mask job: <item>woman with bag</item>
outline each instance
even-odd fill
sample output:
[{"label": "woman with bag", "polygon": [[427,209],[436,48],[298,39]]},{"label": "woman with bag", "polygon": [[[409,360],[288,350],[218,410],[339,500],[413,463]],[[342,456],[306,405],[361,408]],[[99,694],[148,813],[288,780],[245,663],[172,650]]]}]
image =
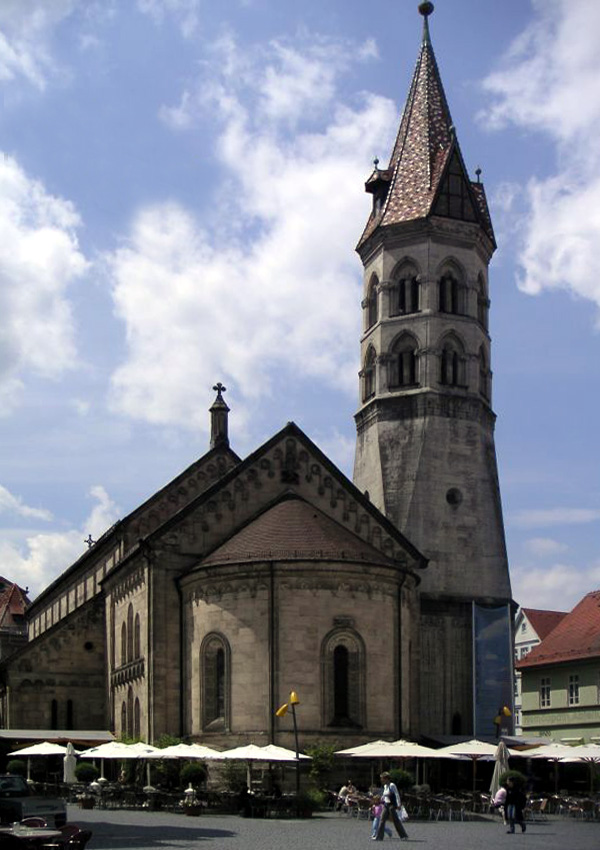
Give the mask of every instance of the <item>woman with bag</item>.
[{"label": "woman with bag", "polygon": [[408,839],[407,833],[399,817],[398,813],[402,806],[399,792],[396,785],[391,780],[391,775],[387,772],[383,772],[380,777],[383,785],[381,796],[383,808],[376,837],[376,840],[383,841],[386,821],[391,818],[400,839]]}]

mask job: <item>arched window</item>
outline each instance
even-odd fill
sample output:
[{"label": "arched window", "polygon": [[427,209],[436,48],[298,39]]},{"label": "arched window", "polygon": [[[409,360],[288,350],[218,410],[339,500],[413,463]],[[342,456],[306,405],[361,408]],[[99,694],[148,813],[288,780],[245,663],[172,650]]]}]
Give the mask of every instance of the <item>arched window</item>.
[{"label": "arched window", "polygon": [[460,342],[455,337],[451,336],[445,339],[442,348],[440,362],[440,383],[447,386],[466,386],[466,365],[465,361],[464,348]]},{"label": "arched window", "polygon": [[391,389],[401,387],[408,387],[417,385],[418,381],[417,374],[417,343],[414,337],[408,334],[403,334],[392,346],[388,363],[388,384]]},{"label": "arched window", "polygon": [[351,628],[335,629],[323,641],[321,653],[323,710],[323,726],[330,727],[360,728],[365,722],[365,697],[364,644],[359,635]]},{"label": "arched window", "polygon": [[409,314],[419,311],[420,307],[420,289],[416,269],[411,266],[404,265],[393,277],[393,285],[390,290],[390,316]]},{"label": "arched window", "polygon": [[378,279],[374,274],[370,281],[367,296],[367,329],[375,325],[378,319]]},{"label": "arched window", "polygon": [[141,656],[141,637],[140,616],[137,612],[135,616],[134,631],[134,658],[138,660]]},{"label": "arched window", "polygon": [[129,738],[134,737],[134,703],[133,690],[131,686],[128,688],[127,699],[127,727],[126,731]]},{"label": "arched window", "polygon": [[51,724],[50,729],[59,729],[58,718],[58,702],[56,699],[52,699],[51,704]]},{"label": "arched window", "polygon": [[141,737],[140,712],[140,705],[139,700],[136,696],[134,706],[133,734],[133,737],[137,739]]},{"label": "arched window", "polygon": [[439,311],[452,314],[460,314],[464,313],[464,288],[452,271],[446,271],[442,276],[438,282],[439,302]]},{"label": "arched window", "polygon": [[134,657],[134,618],[133,605],[130,603],[128,607],[127,616],[127,662],[131,662]]},{"label": "arched window", "polygon": [[479,350],[479,393],[488,401],[490,397],[490,370],[489,370],[487,358],[484,346],[481,346]]},{"label": "arched window", "polygon": [[477,299],[477,313],[478,321],[486,331],[488,328],[489,301],[487,297],[485,283],[485,282],[481,274],[478,278]]},{"label": "arched window", "polygon": [[72,699],[68,699],[66,705],[66,729],[71,730],[75,728],[74,718],[73,701]]},{"label": "arched window", "polygon": [[229,644],[223,636],[214,633],[207,636],[204,640],[201,648],[202,692],[202,725],[204,729],[213,730],[226,729],[229,725],[230,701],[230,653]]},{"label": "arched window", "polygon": [[363,401],[367,400],[375,395],[376,387],[376,355],[375,350],[371,345],[366,354],[363,372]]},{"label": "arched window", "polygon": [[121,665],[125,665],[127,662],[127,627],[124,621],[121,628]]},{"label": "arched window", "polygon": [[121,708],[121,735],[123,736],[127,734],[127,704],[123,700]]}]

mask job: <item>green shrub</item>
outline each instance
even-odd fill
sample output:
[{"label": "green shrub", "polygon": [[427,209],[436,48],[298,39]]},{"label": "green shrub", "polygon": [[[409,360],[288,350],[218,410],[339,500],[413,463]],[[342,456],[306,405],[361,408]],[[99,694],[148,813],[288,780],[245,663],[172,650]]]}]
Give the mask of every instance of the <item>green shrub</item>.
[{"label": "green shrub", "polygon": [[75,768],[75,775],[78,781],[85,783],[88,783],[96,780],[99,775],[99,770],[95,765],[89,762],[79,762]]},{"label": "green shrub", "polygon": [[403,769],[396,768],[389,771],[390,772],[391,780],[397,787],[400,792],[410,790],[414,785],[415,780],[413,774]]},{"label": "green shrub", "polygon": [[315,744],[305,748],[305,753],[310,756],[312,760],[310,766],[310,778],[312,783],[320,788],[329,785],[328,779],[334,767],[336,750],[340,748],[339,745],[331,744]]},{"label": "green shrub", "polygon": [[506,787],[506,783],[508,779],[512,779],[515,786],[522,790],[525,786],[527,781],[527,777],[519,771],[515,770],[508,770],[500,776],[499,780],[500,784]]},{"label": "green shrub", "polygon": [[7,772],[9,773],[18,775],[24,777],[26,776],[27,770],[26,762],[20,759],[14,759],[9,761],[7,765]]},{"label": "green shrub", "polygon": [[200,785],[205,781],[207,772],[205,767],[202,763],[196,762],[189,762],[182,767],[180,771],[180,780],[183,786],[190,783],[193,785]]},{"label": "green shrub", "polygon": [[314,812],[325,808],[326,798],[324,793],[315,788],[310,788],[300,792],[297,798],[297,806],[300,811]]}]

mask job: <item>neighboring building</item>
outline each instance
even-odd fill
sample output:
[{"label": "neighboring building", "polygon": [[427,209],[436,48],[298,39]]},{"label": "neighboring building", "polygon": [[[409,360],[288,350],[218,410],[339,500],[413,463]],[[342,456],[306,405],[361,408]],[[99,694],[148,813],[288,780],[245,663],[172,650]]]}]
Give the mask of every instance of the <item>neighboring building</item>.
[{"label": "neighboring building", "polygon": [[228,410],[220,383],[212,409],[211,450],[109,531],[34,601],[28,614],[29,644],[0,667],[0,700],[8,726],[109,729],[153,741],[165,732],[223,746],[260,738],[293,747],[291,721],[277,719],[274,712],[294,688],[301,698],[300,739],[353,743],[367,739],[464,734],[493,735],[498,706],[512,705],[511,599],[493,435],[488,263],[496,246],[482,183],[468,178],[433,53],[427,22],[433,4],[420,3],[425,26],[417,64],[389,167],[374,172],[365,186],[373,195],[373,211],[357,249],[366,268],[355,485],[291,422],[243,461],[228,445]]},{"label": "neighboring building", "polygon": [[25,615],[30,602],[27,595],[28,590],[20,587],[15,583],[0,576],[0,660],[7,657],[27,642],[27,626]]},{"label": "neighboring building", "polygon": [[[515,663],[522,659],[550,633],[566,614],[562,612],[542,610],[529,608],[520,608],[515,619],[514,636],[514,653]],[[521,674],[519,670],[515,670],[514,721],[514,735],[522,735],[521,717],[522,709],[522,701]]]},{"label": "neighboring building", "polygon": [[564,615],[546,637],[516,664],[521,674],[522,698],[522,727],[524,735],[545,736],[557,740],[599,740],[600,732],[600,590],[586,595],[571,612]]}]

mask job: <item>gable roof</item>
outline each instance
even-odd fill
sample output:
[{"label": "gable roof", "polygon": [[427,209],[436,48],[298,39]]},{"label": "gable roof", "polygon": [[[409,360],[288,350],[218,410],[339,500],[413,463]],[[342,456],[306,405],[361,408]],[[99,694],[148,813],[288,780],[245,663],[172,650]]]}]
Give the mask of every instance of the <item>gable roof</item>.
[{"label": "gable roof", "polygon": [[287,494],[282,500],[271,506],[243,527],[223,544],[211,552],[202,562],[202,566],[232,562],[238,563],[260,560],[312,560],[355,561],[393,566],[394,562],[368,543],[304,500],[292,494]]},{"label": "gable roof", "polygon": [[520,669],[557,663],[600,657],[600,590],[588,593],[571,612],[566,614],[542,642],[532,649],[530,653],[518,662],[516,666]]},{"label": "gable roof", "polygon": [[0,628],[8,628],[22,624],[24,614],[30,603],[27,596],[27,592],[15,583],[0,577]]},{"label": "gable roof", "polygon": [[425,15],[422,41],[415,70],[398,132],[387,169],[380,170],[377,166],[365,185],[366,192],[385,195],[385,202],[379,207],[374,207],[358,245],[358,249],[378,228],[437,215],[479,224],[495,246],[495,240],[483,185],[470,180],[463,160],[430,38],[427,19]]},{"label": "gable roof", "polygon": [[567,614],[563,612],[529,608],[522,608],[520,612],[525,615],[541,641],[545,639],[549,634]]}]

